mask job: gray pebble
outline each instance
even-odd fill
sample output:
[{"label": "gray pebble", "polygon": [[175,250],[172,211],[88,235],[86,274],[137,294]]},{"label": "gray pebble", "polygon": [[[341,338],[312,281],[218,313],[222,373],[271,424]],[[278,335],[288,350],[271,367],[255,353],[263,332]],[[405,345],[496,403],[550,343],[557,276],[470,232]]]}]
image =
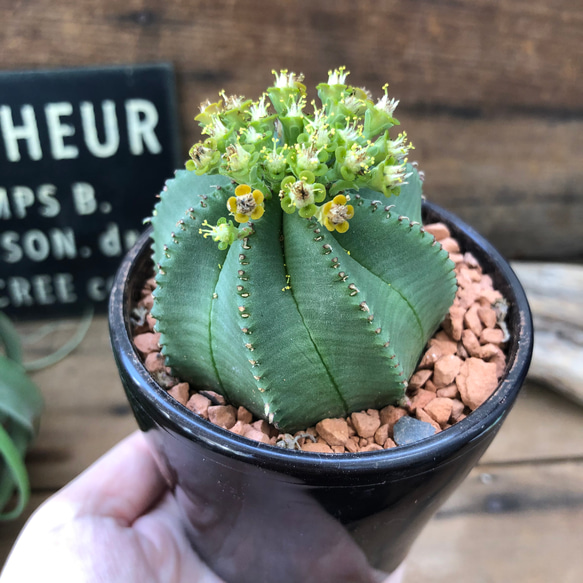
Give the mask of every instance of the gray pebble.
[{"label": "gray pebble", "polygon": [[404,416],[398,420],[393,429],[394,440],[397,445],[408,445],[427,438],[435,434],[437,430],[430,424],[408,416]]}]

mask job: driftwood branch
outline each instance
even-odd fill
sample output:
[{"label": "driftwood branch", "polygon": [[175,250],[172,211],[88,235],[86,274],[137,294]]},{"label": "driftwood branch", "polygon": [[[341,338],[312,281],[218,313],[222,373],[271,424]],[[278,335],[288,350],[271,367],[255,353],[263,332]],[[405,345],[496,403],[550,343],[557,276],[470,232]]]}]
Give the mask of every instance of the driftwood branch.
[{"label": "driftwood branch", "polygon": [[575,402],[583,405],[583,266],[551,263],[533,263],[513,262],[512,266],[523,285],[527,294],[533,314],[535,335],[533,359],[529,373],[529,378],[553,388]]}]

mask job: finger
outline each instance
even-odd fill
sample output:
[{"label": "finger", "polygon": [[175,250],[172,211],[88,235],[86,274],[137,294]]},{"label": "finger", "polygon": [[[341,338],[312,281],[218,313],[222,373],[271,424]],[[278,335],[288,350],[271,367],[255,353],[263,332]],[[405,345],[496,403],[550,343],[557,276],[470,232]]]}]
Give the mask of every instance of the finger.
[{"label": "finger", "polygon": [[183,515],[175,499],[168,491],[151,511],[137,519],[133,525],[133,530],[139,534],[144,550],[144,554],[152,565],[156,565],[156,569],[160,581],[174,581],[178,583],[226,583],[211,570],[193,550],[185,534],[182,523]]},{"label": "finger", "polygon": [[76,515],[88,515],[109,516],[129,525],[156,503],[167,489],[166,483],[160,473],[144,436],[141,432],[135,432],[118,444],[74,480],[55,495],[55,500],[72,504]]}]

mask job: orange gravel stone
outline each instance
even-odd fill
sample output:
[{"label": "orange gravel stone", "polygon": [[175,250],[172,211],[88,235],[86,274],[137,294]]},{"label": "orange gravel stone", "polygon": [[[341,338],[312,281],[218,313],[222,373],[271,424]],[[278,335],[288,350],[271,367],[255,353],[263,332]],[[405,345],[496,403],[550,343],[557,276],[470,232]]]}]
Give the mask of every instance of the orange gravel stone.
[{"label": "orange gravel stone", "polygon": [[477,311],[479,317],[481,321],[486,328],[494,328],[496,324],[497,320],[496,313],[494,309],[489,306],[480,306]]},{"label": "orange gravel stone", "polygon": [[159,351],[160,349],[159,343],[160,335],[159,333],[145,332],[146,333],[139,334],[134,337],[134,343],[137,349],[144,355],[148,354],[155,351]]},{"label": "orange gravel stone", "polygon": [[375,451],[379,451],[383,449],[383,447],[382,446],[377,444],[378,443],[372,443],[360,449],[362,452]]},{"label": "orange gravel stone", "polygon": [[442,426],[449,421],[452,410],[452,400],[449,398],[445,398],[437,397],[430,402],[424,409],[440,426]]},{"label": "orange gravel stone", "polygon": [[240,407],[237,410],[237,420],[243,422],[241,423],[249,424],[253,421],[253,417],[252,413],[242,406],[238,406]]},{"label": "orange gravel stone", "polygon": [[459,306],[453,305],[449,310],[449,312],[443,324],[444,330],[445,328],[453,340],[460,341],[463,329],[464,315],[467,311],[465,309]]},{"label": "orange gravel stone", "polygon": [[236,424],[236,409],[230,405],[216,405],[208,407],[208,416],[210,421],[221,427],[229,429]]},{"label": "orange gravel stone", "polygon": [[486,300],[488,304],[492,305],[497,301],[502,299],[502,295],[499,291],[491,289],[482,289],[480,293],[480,297]]},{"label": "orange gravel stone", "polygon": [[382,446],[386,441],[389,437],[389,431],[390,429],[388,424],[382,424],[376,431],[374,435],[374,439],[376,443]]},{"label": "orange gravel stone", "polygon": [[474,357],[479,358],[481,353],[481,346],[479,341],[475,334],[470,330],[465,330],[462,334],[462,342],[470,356]]},{"label": "orange gravel stone", "polygon": [[243,434],[243,436],[249,439],[253,439],[253,440],[265,443],[270,443],[270,437],[263,432],[249,425]]},{"label": "orange gravel stone", "polygon": [[429,342],[429,346],[440,350],[442,355],[455,354],[457,349],[457,342],[449,337],[444,331],[439,331]]},{"label": "orange gravel stone", "polygon": [[434,346],[430,346],[428,350],[424,354],[418,366],[419,369],[432,369],[435,363],[443,354],[439,348]]},{"label": "orange gravel stone", "polygon": [[426,423],[428,423],[436,429],[436,433],[441,431],[441,426],[427,413],[422,409],[416,409],[416,415],[417,419]]},{"label": "orange gravel stone", "polygon": [[321,453],[327,453],[332,454],[334,452],[330,446],[325,443],[314,443],[309,441],[303,445],[302,448],[303,451]]},{"label": "orange gravel stone", "polygon": [[462,401],[473,411],[480,405],[493,393],[497,386],[498,382],[496,371],[496,365],[477,358],[470,358],[463,363],[460,373],[456,381],[460,380],[458,386]]},{"label": "orange gravel stone", "polygon": [[459,372],[462,361],[459,357],[454,354],[449,354],[441,358],[435,363],[434,367],[433,382],[438,389],[442,388],[454,382],[455,378]]},{"label": "orange gravel stone", "polygon": [[468,309],[464,316],[464,324],[466,328],[471,330],[478,338],[482,331],[483,327],[482,323],[478,315],[478,307],[475,303],[473,306]]},{"label": "orange gravel stone", "polygon": [[430,401],[436,397],[436,393],[423,389],[419,389],[411,399],[409,404],[409,408],[413,413],[419,408],[424,408]]},{"label": "orange gravel stone", "polygon": [[223,396],[216,392],[211,390],[206,390],[205,389],[204,394],[206,396],[217,404],[220,405],[226,405],[226,400]]},{"label": "orange gravel stone", "polygon": [[267,435],[269,435],[270,431],[270,426],[268,422],[262,419],[259,419],[252,423],[251,422],[251,426]]},{"label": "orange gravel stone", "polygon": [[432,371],[427,369],[422,369],[412,375],[411,379],[409,381],[409,389],[417,389],[422,388],[427,381],[432,375]]},{"label": "orange gravel stone", "polygon": [[458,242],[454,239],[450,237],[446,237],[446,238],[439,240],[440,244],[442,245],[443,249],[449,253],[457,254],[460,252],[460,248]]},{"label": "orange gravel stone", "polygon": [[349,437],[348,426],[347,421],[341,418],[337,418],[335,419],[325,419],[316,424],[316,429],[321,437],[331,446],[344,446]]},{"label": "orange gravel stone", "polygon": [[141,306],[145,308],[149,311],[152,309],[154,300],[152,294],[148,293],[138,302],[138,306]]},{"label": "orange gravel stone", "polygon": [[154,373],[165,369],[165,358],[160,352],[156,351],[154,352],[150,352],[146,357],[144,363],[145,368],[151,373]]},{"label": "orange gravel stone", "polygon": [[444,223],[438,222],[435,223],[424,225],[424,230],[429,233],[433,235],[438,242],[451,236],[448,227]]},{"label": "orange gravel stone", "polygon": [[204,418],[208,420],[208,410],[211,403],[209,399],[202,395],[198,393],[194,393],[188,401],[186,405],[190,410]]},{"label": "orange gravel stone", "polygon": [[182,404],[186,405],[189,399],[189,384],[185,382],[179,383],[170,388],[167,392],[171,395]]},{"label": "orange gravel stone", "polygon": [[390,405],[380,410],[380,418],[381,424],[387,424],[389,427],[389,435],[393,436],[392,435],[392,429],[395,424],[399,419],[408,414],[402,407],[398,407]]},{"label": "orange gravel stone", "polygon": [[506,358],[504,353],[499,347],[496,353],[492,357],[488,359],[488,362],[496,364],[496,373],[499,380],[504,374],[506,367]]},{"label": "orange gravel stone", "polygon": [[469,355],[466,349],[461,341],[459,342],[458,343],[458,347],[456,352],[457,356],[458,356],[463,360],[468,359]]},{"label": "orange gravel stone", "polygon": [[239,435],[243,435],[245,431],[249,429],[250,425],[246,424],[239,420],[237,420],[235,424],[230,428],[230,431]]},{"label": "orange gravel stone", "polygon": [[355,438],[351,437],[346,441],[344,445],[345,449],[350,453],[355,453],[359,450],[359,446]]},{"label": "orange gravel stone", "polygon": [[498,328],[494,329],[489,328],[485,328],[482,332],[480,336],[480,340],[481,344],[494,344],[498,345],[502,344],[504,338],[504,334],[502,330]]},{"label": "orange gravel stone", "polygon": [[463,413],[465,409],[465,405],[464,404],[461,400],[457,399],[452,399],[452,408],[451,419],[455,421],[458,421],[460,417]]},{"label": "orange gravel stone", "polygon": [[464,255],[464,261],[469,267],[476,268],[480,268],[480,266],[477,260],[473,255],[473,254],[469,252],[465,252]]},{"label": "orange gravel stone", "polygon": [[437,397],[442,398],[447,398],[452,399],[456,397],[458,393],[458,389],[456,383],[453,383],[436,391]]},{"label": "orange gravel stone", "polygon": [[375,417],[363,412],[356,412],[351,415],[352,422],[357,434],[361,437],[366,438],[373,437],[377,429],[380,427],[381,423],[380,418]]},{"label": "orange gravel stone", "polygon": [[154,332],[154,327],[156,323],[156,320],[149,312],[146,317],[146,321],[148,328],[151,332]]},{"label": "orange gravel stone", "polygon": [[437,388],[436,386],[431,379],[425,383],[423,387],[424,389],[435,393],[436,391],[437,393]]}]

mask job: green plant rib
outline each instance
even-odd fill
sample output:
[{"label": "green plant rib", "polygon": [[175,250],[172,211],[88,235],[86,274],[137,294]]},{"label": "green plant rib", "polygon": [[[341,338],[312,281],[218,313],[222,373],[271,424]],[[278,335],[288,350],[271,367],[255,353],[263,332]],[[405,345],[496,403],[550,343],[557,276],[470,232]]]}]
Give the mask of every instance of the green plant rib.
[{"label": "green plant rib", "polygon": [[[156,277],[157,284],[152,314],[157,321],[157,329],[161,335],[162,353],[166,356],[168,365],[173,369],[180,370],[186,379],[196,375],[201,385],[215,388],[220,387],[220,381],[215,371],[209,340],[209,326],[215,282],[219,278],[218,266],[224,262],[226,251],[217,249],[216,245],[211,245],[198,234],[205,220],[216,220],[223,212],[224,204],[222,192],[210,184],[205,185],[207,189],[199,188],[189,189],[188,171],[177,172],[177,179],[168,181],[164,197],[168,190],[174,194],[175,189],[179,196],[172,199],[172,205],[158,204],[152,223],[155,230],[168,230],[167,244],[155,246],[153,256],[158,266]],[[181,270],[185,277],[178,280],[170,276],[174,270]],[[197,271],[192,270],[192,262],[195,257],[202,263]],[[184,192],[190,194],[186,202],[179,199]],[[183,203],[182,211],[177,211],[178,203]],[[197,359],[192,359],[191,350],[196,352]],[[176,330],[181,331],[176,338]],[[181,338],[189,339],[182,343]]]},{"label": "green plant rib", "polygon": [[[346,403],[332,374],[329,368],[327,367],[315,341],[301,313],[293,288],[289,283],[291,282],[291,275],[288,275],[287,278],[289,291],[300,316],[302,323],[306,329],[308,335],[312,344],[313,348],[325,369],[328,376],[339,398],[342,402],[344,409],[344,414],[349,414],[349,408],[347,403]],[[283,240],[282,243],[284,265],[288,265],[285,258],[285,247]]]},{"label": "green plant rib", "polygon": [[[342,252],[332,235],[311,221],[307,223],[296,215],[284,216],[284,244],[286,248],[286,258],[292,288],[305,324],[309,329],[323,361],[333,377],[349,412],[365,407],[365,402],[377,407],[380,400],[385,402],[398,399],[403,390],[402,384],[405,379],[386,330],[380,334],[376,332],[379,324],[368,300],[368,290],[362,285],[361,280],[352,268],[350,257]],[[362,378],[363,369],[367,371],[364,384]]]}]

